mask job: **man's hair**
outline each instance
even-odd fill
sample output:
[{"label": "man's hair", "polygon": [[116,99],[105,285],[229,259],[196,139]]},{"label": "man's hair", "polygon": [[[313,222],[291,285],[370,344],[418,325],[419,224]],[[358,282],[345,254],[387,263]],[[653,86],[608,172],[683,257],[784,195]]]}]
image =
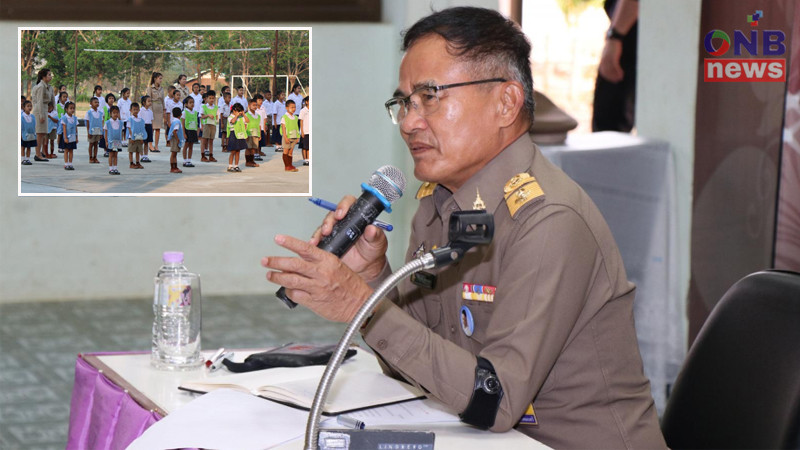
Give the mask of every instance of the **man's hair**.
[{"label": "man's hair", "polygon": [[172,116],[176,118],[182,117],[181,116],[181,110],[179,107],[175,107],[172,111]]},{"label": "man's hair", "polygon": [[294,105],[296,106],[295,102],[292,100],[287,100],[285,103],[285,107],[289,108],[287,107],[290,105]]},{"label": "man's hair", "polygon": [[421,19],[403,33],[403,52],[407,51],[417,40],[431,34],[436,34],[447,40],[449,53],[473,66],[475,75],[488,78],[495,77],[505,77],[521,83],[524,89],[524,109],[528,115],[532,126],[534,115],[533,84],[529,59],[531,50],[530,43],[522,31],[512,22],[494,10],[472,7],[455,7],[436,12]]}]

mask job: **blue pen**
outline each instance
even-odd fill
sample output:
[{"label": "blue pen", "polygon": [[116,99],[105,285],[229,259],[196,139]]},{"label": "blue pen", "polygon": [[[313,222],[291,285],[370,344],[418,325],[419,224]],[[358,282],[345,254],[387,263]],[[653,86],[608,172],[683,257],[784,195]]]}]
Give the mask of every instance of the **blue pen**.
[{"label": "blue pen", "polygon": [[[337,205],[333,203],[320,198],[314,197],[310,197],[308,200],[316,205],[321,207],[330,211],[334,211],[337,209]],[[375,220],[372,224],[389,232],[393,231],[393,225],[377,220]]]}]

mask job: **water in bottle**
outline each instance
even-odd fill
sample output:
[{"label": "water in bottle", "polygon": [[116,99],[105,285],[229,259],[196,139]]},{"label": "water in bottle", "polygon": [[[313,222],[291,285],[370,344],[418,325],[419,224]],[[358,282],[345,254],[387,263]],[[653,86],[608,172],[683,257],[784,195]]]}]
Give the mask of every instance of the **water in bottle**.
[{"label": "water in bottle", "polygon": [[151,363],[157,368],[171,370],[186,370],[198,367],[202,364],[201,353],[201,296],[199,275],[189,272],[184,265],[182,252],[163,252],[163,263],[156,276],[153,308],[154,315]]}]

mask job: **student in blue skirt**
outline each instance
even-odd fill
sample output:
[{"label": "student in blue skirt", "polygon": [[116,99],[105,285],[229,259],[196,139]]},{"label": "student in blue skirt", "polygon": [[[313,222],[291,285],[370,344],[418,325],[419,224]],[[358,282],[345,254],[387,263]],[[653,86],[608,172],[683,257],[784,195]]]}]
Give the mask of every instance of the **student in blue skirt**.
[{"label": "student in blue skirt", "polygon": [[37,146],[37,140],[35,130],[35,117],[31,114],[32,108],[32,104],[30,100],[25,100],[22,102],[21,123],[21,165],[32,165],[30,158],[30,149]]},{"label": "student in blue skirt", "polygon": [[78,137],[78,120],[75,114],[75,105],[72,101],[67,101],[64,106],[65,112],[60,119],[57,132],[59,136],[59,144],[64,153],[65,170],[74,171],[73,162],[73,155],[74,151],[77,147]]},{"label": "student in blue skirt", "polygon": [[248,119],[245,113],[244,107],[239,103],[235,103],[231,108],[231,113],[227,125],[229,160],[228,172],[241,172],[239,165],[240,150],[246,150],[247,146],[246,137],[247,139],[247,125]]}]

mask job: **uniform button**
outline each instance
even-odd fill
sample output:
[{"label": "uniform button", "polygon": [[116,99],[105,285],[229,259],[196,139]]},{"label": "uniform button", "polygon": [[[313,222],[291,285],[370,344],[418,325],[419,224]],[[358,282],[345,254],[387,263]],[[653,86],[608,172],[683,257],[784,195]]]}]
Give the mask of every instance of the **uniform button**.
[{"label": "uniform button", "polygon": [[386,340],[384,339],[382,339],[378,341],[377,346],[379,350],[385,350],[388,346],[388,344]]},{"label": "uniform button", "polygon": [[453,326],[451,326],[450,329],[451,333],[455,333],[456,332],[456,328]]}]

